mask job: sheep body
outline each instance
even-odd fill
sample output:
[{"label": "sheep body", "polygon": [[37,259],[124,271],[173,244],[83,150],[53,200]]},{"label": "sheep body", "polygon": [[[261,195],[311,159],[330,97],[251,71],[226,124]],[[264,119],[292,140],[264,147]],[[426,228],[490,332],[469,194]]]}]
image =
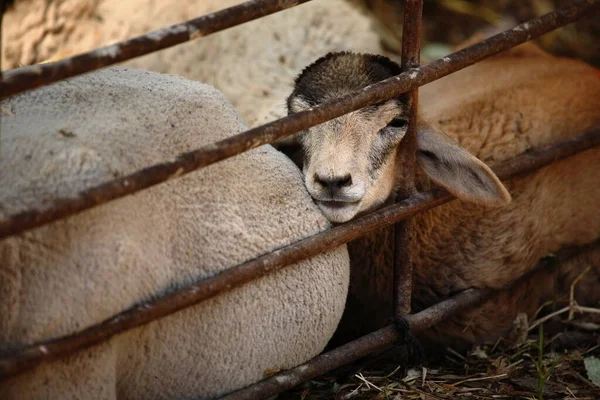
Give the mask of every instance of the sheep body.
[{"label": "sheep body", "polygon": [[[419,247],[415,255],[417,265],[427,265],[434,270],[448,273],[422,275],[423,270],[415,269],[419,302],[426,305],[465,287],[488,287],[499,289],[509,286],[520,278],[531,275],[501,297],[485,304],[479,309],[435,329],[443,335],[453,335],[471,342],[496,340],[500,334],[507,335],[518,312],[524,312],[531,318],[541,304],[569,288],[570,283],[588,266],[593,267],[585,281],[594,282],[600,274],[600,252],[596,251],[559,266],[557,270],[531,271],[541,258],[566,246],[587,244],[600,238],[600,220],[597,209],[600,199],[600,174],[594,173],[600,166],[600,149],[595,148],[553,164],[527,176],[512,179],[505,183],[513,198],[511,204],[503,208],[487,209],[458,201],[433,210],[416,224]],[[600,82],[594,69],[579,61],[556,57],[542,53],[534,44],[527,44],[422,89],[425,113],[423,117],[455,139],[470,152],[489,164],[501,162],[530,150],[573,137],[600,125]],[[596,304],[600,299],[597,288],[579,292],[578,299],[582,304]],[[434,238],[439,253],[431,258],[431,233],[424,223],[428,217],[434,226],[445,227]],[[438,96],[451,90],[454,98],[452,106],[446,96]],[[447,328],[457,321],[462,321],[455,331]]]},{"label": "sheep body", "polygon": [[[304,191],[299,170],[271,146],[265,146],[149,189],[0,242],[0,352],[11,351],[30,344],[80,331],[140,302],[174,290],[327,228],[329,224]],[[1,399],[138,398],[205,398],[221,395],[261,379],[267,370],[290,368],[318,354],[332,335],[342,313],[349,279],[347,254],[344,245],[165,318],[117,336],[103,344],[0,382]],[[0,212],[5,216],[30,208],[42,207],[57,197],[74,197],[79,191],[243,131],[248,128],[221,93],[209,86],[172,76],[121,68],[111,68],[12,97],[2,102],[2,144],[0,162]]]}]

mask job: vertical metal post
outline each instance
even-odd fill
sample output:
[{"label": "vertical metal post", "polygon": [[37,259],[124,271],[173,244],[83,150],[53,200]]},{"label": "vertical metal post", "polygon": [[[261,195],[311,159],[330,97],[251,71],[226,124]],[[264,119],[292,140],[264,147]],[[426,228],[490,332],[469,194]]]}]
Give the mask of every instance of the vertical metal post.
[{"label": "vertical metal post", "polygon": [[[4,15],[7,9],[9,4],[9,0],[0,0],[0,81],[4,80],[3,79],[2,59],[3,55],[2,49],[3,43],[3,21]],[[2,141],[1,124],[4,110],[0,109],[0,152],[2,147]]]},{"label": "vertical metal post", "polygon": [[[395,317],[399,317],[410,313],[411,309],[412,275],[412,256],[413,228],[412,221],[408,219],[395,225],[394,252],[394,309]],[[398,188],[396,201],[401,200],[415,193],[414,178],[414,171],[416,160],[416,130],[418,103],[418,88],[407,93],[409,112],[409,121],[408,130],[400,145],[398,152],[399,162],[403,169],[401,186]],[[403,34],[402,57],[401,64],[403,72],[419,66],[420,58],[420,44],[422,9],[422,0],[405,0],[403,28]]]}]

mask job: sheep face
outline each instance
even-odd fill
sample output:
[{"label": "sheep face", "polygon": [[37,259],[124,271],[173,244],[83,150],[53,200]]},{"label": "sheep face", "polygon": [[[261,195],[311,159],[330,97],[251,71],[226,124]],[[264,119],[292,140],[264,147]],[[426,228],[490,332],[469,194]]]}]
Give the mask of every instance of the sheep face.
[{"label": "sheep face", "polygon": [[[327,218],[338,223],[350,220],[360,212],[373,208],[385,201],[392,191],[396,148],[406,132],[407,125],[402,98],[392,100],[356,111],[314,127],[297,135],[304,153],[303,170],[307,189]],[[401,73],[397,64],[382,56],[342,52],[328,54],[307,67],[296,80],[294,90],[288,99],[288,113],[298,112]]]},{"label": "sheep face", "polygon": [[[391,194],[396,184],[396,152],[407,130],[407,110],[404,96],[350,113],[301,132],[297,137],[304,154],[303,169],[306,188],[326,217],[332,222],[341,223],[350,220],[360,213],[381,205]],[[445,135],[423,124],[417,131],[418,144],[417,160],[421,168],[432,180],[460,198],[482,204],[501,205],[510,201],[510,196],[500,181],[486,165]],[[294,113],[306,110],[321,103],[360,89],[400,73],[400,67],[389,59],[381,56],[347,53],[331,53],[307,67],[296,80],[294,90],[288,99],[288,113]]]},{"label": "sheep face", "polygon": [[[330,221],[338,223],[348,221],[361,212],[374,208],[386,200],[393,189],[396,149],[406,132],[407,120],[403,115],[403,108],[398,101],[390,101],[380,105],[366,108],[343,116],[312,128],[302,133],[298,137],[304,152],[303,170],[306,188],[324,214]],[[292,101],[295,111],[310,107],[301,97]]]}]

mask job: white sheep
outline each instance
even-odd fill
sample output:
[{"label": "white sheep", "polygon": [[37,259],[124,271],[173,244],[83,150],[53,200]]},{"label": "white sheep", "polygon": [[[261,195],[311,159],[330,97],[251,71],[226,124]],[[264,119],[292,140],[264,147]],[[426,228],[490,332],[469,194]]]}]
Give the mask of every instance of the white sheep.
[{"label": "white sheep", "polygon": [[[128,66],[177,75],[209,84],[222,91],[251,126],[285,115],[285,98],[293,86],[293,78],[301,68],[324,53],[344,50],[383,53],[379,38],[372,26],[372,19],[363,14],[345,0],[314,0],[309,2],[236,27],[127,62]],[[39,5],[16,4],[14,11],[6,15],[6,53],[13,56],[9,59],[25,64],[36,61],[32,53],[49,56],[56,51],[53,59],[69,56],[126,39],[241,3],[241,0],[184,0],[174,6],[172,0],[139,1],[103,0],[70,1],[66,0],[50,2],[39,0]],[[41,26],[39,31],[30,29],[29,24],[19,23],[23,19],[35,21]]]},{"label": "white sheep", "polygon": [[[0,355],[30,344],[80,331],[142,301],[176,289],[323,230],[329,226],[304,189],[300,172],[287,158],[268,145],[163,184],[0,242]],[[349,262],[344,245],[165,318],[117,336],[107,342],[0,382],[0,399],[47,399],[206,398],[221,395],[260,380],[267,371],[293,367],[320,353],[333,333],[343,312],[349,277]],[[4,217],[32,207],[42,207],[58,197],[72,197],[82,190],[246,130],[246,125],[219,91],[205,85],[177,77],[118,67],[97,72],[19,95],[2,102],[2,141],[0,163],[0,213]]]},{"label": "white sheep", "polygon": [[[426,190],[436,182],[461,199],[413,217],[415,226],[413,308],[416,312],[467,288],[505,288],[522,278],[521,283],[472,312],[463,313],[431,330],[429,335],[447,343],[494,342],[509,331],[518,312],[532,317],[538,307],[554,295],[554,288],[562,290],[588,265],[592,266],[577,297],[581,303],[596,304],[600,299],[597,278],[600,274],[600,250],[561,265],[557,271],[531,271],[541,258],[565,246],[591,243],[600,237],[600,173],[600,148],[595,148],[541,169],[529,175],[508,180],[505,187],[484,163],[498,163],[533,149],[575,136],[600,124],[600,81],[597,71],[582,62],[551,56],[529,44],[469,67],[420,89],[421,124],[418,128],[418,190]],[[396,149],[401,146],[407,123],[405,104],[402,97],[351,113],[307,130],[298,137],[306,155],[304,169],[306,188],[330,221],[344,222],[385,202],[399,183],[405,166],[396,158]],[[337,335],[341,340],[355,338],[389,322],[392,311],[392,256],[388,229],[349,245],[352,273],[348,304]],[[399,66],[381,56],[335,53],[319,59],[302,72],[289,99],[289,113],[301,111],[327,100],[400,73]]]}]

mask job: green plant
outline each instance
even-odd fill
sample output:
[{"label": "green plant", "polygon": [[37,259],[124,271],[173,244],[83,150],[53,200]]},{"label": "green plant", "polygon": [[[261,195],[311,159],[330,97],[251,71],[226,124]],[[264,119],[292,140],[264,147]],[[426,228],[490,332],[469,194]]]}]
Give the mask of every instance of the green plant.
[{"label": "green plant", "polygon": [[537,378],[537,400],[543,400],[544,396],[544,388],[551,375],[553,370],[560,364],[560,358],[555,358],[551,360],[544,361],[544,335],[543,324],[540,324],[538,332],[538,341],[532,344],[537,352],[537,358],[528,355],[535,367]]}]

